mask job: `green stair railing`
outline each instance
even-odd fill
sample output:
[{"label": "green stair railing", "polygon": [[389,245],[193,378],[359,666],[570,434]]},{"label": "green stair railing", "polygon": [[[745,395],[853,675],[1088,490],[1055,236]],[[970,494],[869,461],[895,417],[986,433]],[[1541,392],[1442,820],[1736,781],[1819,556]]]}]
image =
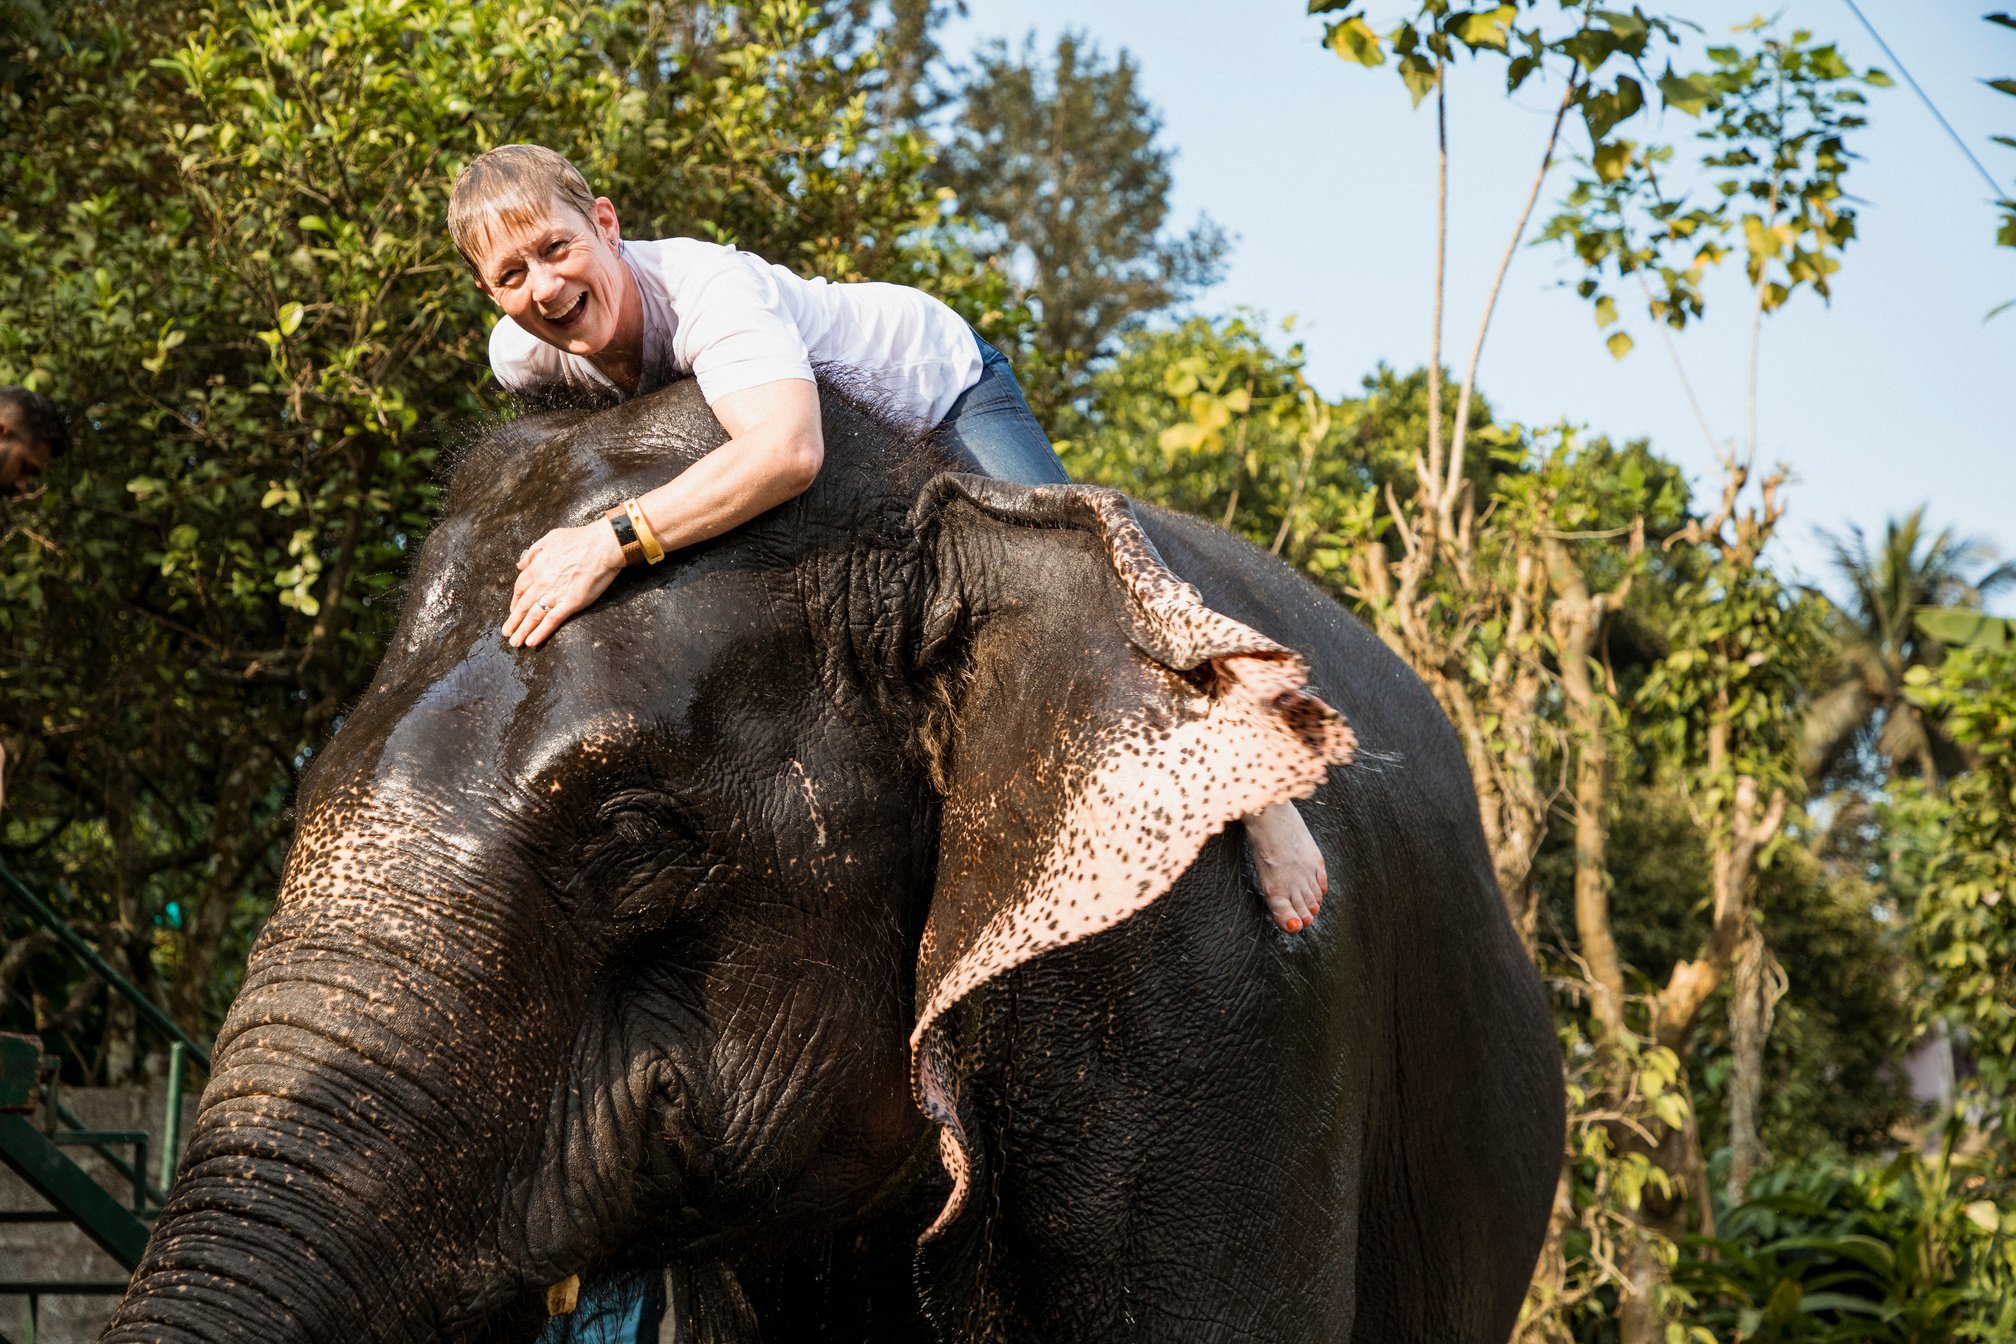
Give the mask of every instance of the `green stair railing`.
[{"label": "green stair railing", "polygon": [[[55,1058],[44,1053],[36,1037],[0,1035],[0,1158],[52,1207],[46,1210],[0,1212],[0,1222],[66,1222],[74,1224],[129,1272],[136,1268],[148,1238],[148,1225],[166,1201],[181,1146],[181,1112],[189,1060],[209,1071],[210,1057],[174,1020],[119,972],[52,908],[0,861],[0,897],[50,933],[59,946],[133,1006],[140,1018],[169,1039],[167,1093],[157,1182],[149,1180],[148,1137],[144,1131],[110,1131],[89,1129],[61,1100]],[[70,1280],[0,1280],[0,1296],[27,1297],[25,1344],[35,1344],[42,1296],[122,1294],[126,1282]],[[94,1151],[120,1177],[121,1195],[108,1190],[64,1150],[79,1148]]]}]

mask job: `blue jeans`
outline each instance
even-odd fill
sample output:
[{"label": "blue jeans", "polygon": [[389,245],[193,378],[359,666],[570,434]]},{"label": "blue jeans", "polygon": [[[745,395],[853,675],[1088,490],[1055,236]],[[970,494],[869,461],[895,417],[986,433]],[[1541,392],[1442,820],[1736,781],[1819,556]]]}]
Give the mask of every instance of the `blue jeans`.
[{"label": "blue jeans", "polygon": [[663,1273],[640,1271],[586,1285],[574,1314],[548,1318],[535,1344],[655,1344],[666,1309]]},{"label": "blue jeans", "polygon": [[953,454],[972,469],[994,478],[1028,484],[1064,484],[1070,481],[1048,439],[1028,407],[1006,357],[975,333],[984,364],[979,380],[954,400],[938,432]]}]

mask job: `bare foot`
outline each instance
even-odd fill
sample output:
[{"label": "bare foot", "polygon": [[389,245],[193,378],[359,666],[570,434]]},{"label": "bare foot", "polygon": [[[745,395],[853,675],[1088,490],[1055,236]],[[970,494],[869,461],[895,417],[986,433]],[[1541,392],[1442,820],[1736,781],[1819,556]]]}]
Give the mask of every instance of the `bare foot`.
[{"label": "bare foot", "polygon": [[1327,893],[1328,879],[1324,860],[1307,827],[1292,803],[1281,803],[1246,818],[1244,824],[1262,895],[1277,925],[1291,934],[1307,928],[1320,911],[1322,897]]}]

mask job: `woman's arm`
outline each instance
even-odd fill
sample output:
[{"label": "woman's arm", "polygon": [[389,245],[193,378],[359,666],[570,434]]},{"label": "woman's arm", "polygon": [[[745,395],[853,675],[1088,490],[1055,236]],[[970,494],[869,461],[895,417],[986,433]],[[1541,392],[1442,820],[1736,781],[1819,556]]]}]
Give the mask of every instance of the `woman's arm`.
[{"label": "woman's arm", "polygon": [[[823,461],[823,437],[816,386],[803,379],[782,379],[721,396],[712,408],[731,438],[678,476],[638,498],[648,523],[667,551],[713,537],[801,494],[812,483]],[[567,619],[597,599],[624,565],[621,551],[609,522],[598,520],[583,526],[557,529],[546,534],[521,557],[511,611],[501,630],[512,645],[538,646]]]}]

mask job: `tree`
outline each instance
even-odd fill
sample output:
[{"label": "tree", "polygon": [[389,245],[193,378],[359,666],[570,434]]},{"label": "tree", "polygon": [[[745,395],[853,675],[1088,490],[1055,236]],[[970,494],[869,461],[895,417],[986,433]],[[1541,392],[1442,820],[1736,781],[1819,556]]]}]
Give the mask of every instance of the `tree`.
[{"label": "tree", "polygon": [[1850,526],[1847,537],[1829,537],[1833,566],[1850,593],[1848,607],[1836,618],[1835,655],[1840,669],[1830,685],[1816,696],[1805,721],[1802,766],[1815,782],[1872,752],[1883,761],[1890,779],[1910,770],[1933,785],[1962,766],[1961,750],[1906,694],[1909,669],[1936,663],[1943,647],[1920,630],[1916,617],[1925,608],[1979,609],[1983,598],[2016,582],[2016,563],[1969,574],[1992,555],[1984,543],[1942,531],[1927,537],[1922,507],[1886,524],[1883,539],[1873,552],[1860,527]]},{"label": "tree", "polygon": [[[1839,202],[1863,85],[1886,82],[1879,72],[1857,73],[1803,30],[1784,41],[1760,21],[1751,41],[1711,48],[1707,73],[1675,73],[1678,21],[1584,4],[1506,3],[1475,10],[1429,0],[1382,35],[1351,0],[1313,0],[1332,51],[1363,68],[1392,65],[1417,106],[1434,97],[1438,144],[1436,266],[1430,302],[1430,421],[1411,496],[1387,496],[1398,556],[1368,546],[1364,591],[1380,631],[1429,683],[1465,742],[1507,910],[1537,952],[1534,862],[1545,839],[1552,787],[1542,768],[1558,749],[1574,782],[1577,992],[1594,1020],[1584,1040],[1592,1060],[1575,1088],[1603,1122],[1576,1121],[1580,1159],[1596,1163],[1598,1179],[1585,1184],[1571,1161],[1527,1324],[1557,1331],[1563,1302],[1587,1299],[1611,1275],[1624,1344],[1657,1339],[1670,1323],[1667,1265],[1683,1195],[1671,1177],[1685,1168],[1706,1208],[1679,1055],[1708,996],[1736,980],[1738,1057],[1731,1135],[1742,1169],[1756,1159],[1755,1122],[1773,973],[1753,906],[1756,870],[1783,827],[1789,797],[1740,738],[1759,713],[1785,715],[1796,693],[1757,694],[1740,665],[1788,607],[1766,576],[1748,575],[1782,508],[1773,482],[1756,508],[1737,505],[1756,454],[1757,352],[1763,318],[1803,286],[1824,296],[1854,218]],[[1675,327],[1702,312],[1701,273],[1741,243],[1752,286],[1748,435],[1720,511],[1687,535],[1708,569],[1677,605],[1693,648],[1675,650],[1652,678],[1664,700],[1639,706],[1653,725],[1692,719],[1697,823],[1709,838],[1713,920],[1697,955],[1679,962],[1648,1001],[1642,1029],[1627,1012],[1628,980],[1610,923],[1607,833],[1616,696],[1590,672],[1609,623],[1629,598],[1630,570],[1604,588],[1587,582],[1579,530],[1557,521],[1558,494],[1485,493],[1466,473],[1469,407],[1496,300],[1572,120],[1588,138],[1579,179],[1543,236],[1570,244],[1602,327],[1619,320],[1608,280],[1627,276],[1644,286],[1649,313]],[[1502,61],[1509,90],[1551,78],[1562,88],[1534,172],[1478,316],[1449,434],[1442,431],[1440,376],[1446,241],[1448,79],[1466,63]],[[1626,138],[1648,120],[1653,86],[1666,108],[1705,119],[1696,167],[1710,190],[1705,205],[1674,198],[1664,176],[1673,153]],[[1628,1232],[1577,1287],[1566,1247],[1571,1221],[1594,1247],[1606,1189],[1622,1191]],[[1619,330],[1608,344],[1621,357],[1632,339]],[[1683,670],[1718,669],[1714,687]],[[1567,709],[1565,723],[1550,718],[1556,694]]]},{"label": "tree", "polygon": [[[1542,556],[1538,541],[1487,566],[1479,557],[1479,507],[1488,500],[1467,471],[1476,377],[1499,294],[1563,139],[1570,111],[1578,109],[1596,143],[1645,103],[1635,78],[1621,74],[1613,91],[1597,79],[1612,63],[1635,70],[1674,30],[1666,22],[1588,7],[1567,7],[1563,21],[1549,23],[1534,5],[1504,4],[1482,11],[1457,11],[1445,0],[1427,0],[1382,37],[1360,13],[1357,0],[1315,0],[1310,10],[1326,15],[1325,43],[1347,62],[1372,69],[1392,63],[1416,106],[1433,94],[1438,132],[1436,262],[1430,309],[1426,440],[1413,462],[1411,491],[1388,490],[1386,502],[1397,554],[1375,544],[1364,557],[1361,588],[1383,636],[1428,682],[1465,743],[1501,888],[1515,925],[1532,944],[1536,908],[1529,874],[1543,836],[1548,787],[1539,774],[1538,720],[1550,676],[1541,629],[1552,583],[1568,579],[1569,551]],[[1446,80],[1453,66],[1465,60],[1503,59],[1508,88],[1515,91],[1536,75],[1559,77],[1562,90],[1533,176],[1486,294],[1456,398],[1453,427],[1444,433],[1442,345],[1447,219]],[[1480,658],[1464,648],[1469,630],[1493,631],[1494,651]],[[1575,639],[1600,639],[1603,611],[1575,627]],[[1525,516],[1544,532],[1547,509],[1538,499]]]},{"label": "tree", "polygon": [[1016,56],[1000,41],[982,50],[939,166],[938,179],[957,193],[961,214],[972,223],[981,255],[1001,258],[1025,284],[1040,314],[1032,339],[1043,358],[1066,371],[1063,388],[1037,400],[1054,406],[1075,390],[1083,365],[1109,352],[1112,340],[1148,316],[1167,309],[1220,278],[1228,239],[1206,219],[1181,236],[1165,235],[1173,153],[1159,142],[1160,117],[1138,89],[1139,67],[1123,49],[1110,65],[1083,35],[1065,32],[1047,64],[1038,57],[1031,37]]},{"label": "tree", "polygon": [[[1912,1032],[1899,916],[1882,914],[1895,900],[1880,880],[1880,860],[1865,849],[1837,847],[1842,828],[1801,827],[1758,873],[1755,907],[1764,913],[1771,949],[1786,969],[1787,992],[1776,1008],[1764,1071],[1762,1131],[1766,1149],[1784,1155],[1885,1153],[1895,1145],[1889,1128],[1914,1114],[1894,1060]],[[1614,637],[1610,657],[1625,713],[1614,734],[1607,874],[1614,935],[1634,1022],[1648,982],[1640,968],[1669,968],[1693,956],[1701,943],[1700,911],[1711,905],[1709,844],[1698,823],[1698,805],[1638,739],[1649,720],[1633,704],[1647,670],[1624,663]],[[1701,1143],[1708,1154],[1727,1143],[1732,1050],[1727,994],[1710,997],[1681,1051],[1695,1080]],[[1546,894],[1545,926],[1570,929],[1574,920],[1574,830],[1556,826],[1538,863],[1537,882]],[[1636,598],[1612,632],[1657,608],[1643,600],[1670,581],[1650,565],[1633,587]]]},{"label": "tree", "polygon": [[1303,352],[1298,343],[1278,352],[1248,316],[1214,319],[1194,318],[1170,328],[1139,328],[1122,335],[1116,355],[1088,379],[1080,403],[1060,408],[1058,449],[1077,479],[1092,480],[1210,519],[1310,568],[1338,511],[1362,496],[1366,482],[1352,457],[1339,451],[1340,438],[1358,421],[1351,405],[1334,406],[1318,396],[1302,376]]},{"label": "tree", "polygon": [[944,57],[937,35],[947,17],[966,14],[968,0],[829,0],[847,36],[860,35],[860,40],[849,45],[864,45],[881,49],[880,74],[873,82],[877,121],[886,126],[914,127],[920,119],[941,109],[956,97],[956,92],[940,82],[938,66]]},{"label": "tree", "polygon": [[1754,506],[1743,505],[1748,470],[1733,463],[1716,515],[1684,533],[1684,540],[1703,549],[1709,564],[1699,580],[1682,586],[1670,653],[1639,690],[1640,699],[1654,711],[1668,770],[1675,770],[1708,838],[1710,925],[1697,956],[1676,964],[1650,1005],[1652,1030],[1657,1042],[1677,1049],[1714,992],[1732,980],[1731,1024],[1738,1075],[1731,1102],[1732,1194],[1739,1194],[1758,1158],[1757,1109],[1763,1051],[1772,1008],[1782,993],[1782,973],[1766,949],[1755,900],[1760,866],[1782,834],[1796,781],[1787,711],[1799,698],[1816,643],[1814,611],[1758,563],[1783,514],[1781,474],[1765,478]]}]

